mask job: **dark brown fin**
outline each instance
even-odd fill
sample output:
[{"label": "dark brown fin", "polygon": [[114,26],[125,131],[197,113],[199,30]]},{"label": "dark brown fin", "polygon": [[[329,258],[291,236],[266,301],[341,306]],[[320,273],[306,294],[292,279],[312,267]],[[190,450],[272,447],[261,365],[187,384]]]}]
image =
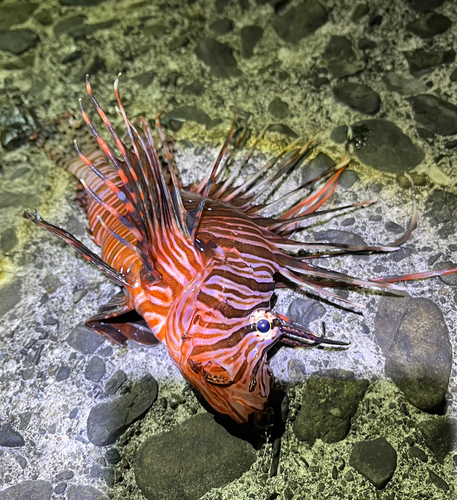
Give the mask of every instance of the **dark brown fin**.
[{"label": "dark brown fin", "polygon": [[159,342],[145,322],[138,314],[138,318],[131,318],[129,314],[134,310],[129,304],[129,299],[124,292],[120,292],[112,297],[108,303],[100,307],[99,311],[93,316],[86,321],[86,326],[113,342],[124,346],[127,340],[132,340],[144,345],[150,346],[155,345]]},{"label": "dark brown fin", "polygon": [[23,215],[26,219],[31,220],[36,225],[43,228],[57,236],[75,249],[82,256],[105,274],[111,281],[120,286],[126,286],[128,283],[123,275],[103,261],[99,256],[94,253],[81,242],[72,235],[63,229],[57,226],[55,226],[42,219],[37,212],[33,215],[26,210]]}]

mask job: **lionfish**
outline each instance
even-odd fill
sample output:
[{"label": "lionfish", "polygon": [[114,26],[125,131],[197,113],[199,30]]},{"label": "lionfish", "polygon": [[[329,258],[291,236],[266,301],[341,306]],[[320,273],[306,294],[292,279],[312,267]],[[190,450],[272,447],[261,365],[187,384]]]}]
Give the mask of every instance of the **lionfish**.
[{"label": "lionfish", "polygon": [[[416,221],[416,215],[403,236],[389,246],[360,246],[298,242],[291,238],[304,220],[326,213],[368,205],[372,201],[326,210],[318,210],[335,190],[349,159],[346,155],[340,163],[279,199],[268,201],[277,183],[308,156],[313,141],[300,148],[294,142],[257,172],[238,183],[238,177],[265,131],[265,127],[243,160],[236,165],[233,154],[245,137],[247,124],[237,128],[236,116],[224,144],[206,176],[202,181],[184,187],[158,116],[155,121],[161,144],[162,162],[148,120],[138,119],[142,130],[128,119],[120,98],[117,78],[113,88],[131,147],[121,139],[96,99],[87,77],[86,86],[91,102],[107,128],[122,158],[117,157],[93,125],[80,100],[79,104],[83,119],[100,147],[85,156],[75,140],[76,158],[67,167],[81,182],[89,196],[86,208],[92,240],[102,249],[100,257],[66,231],[43,220],[38,214],[24,213],[24,217],[65,241],[123,290],[86,322],[89,328],[121,344],[130,339],[146,345],[159,341],[165,344],[173,361],[187,381],[200,392],[213,408],[240,423],[246,422],[251,414],[262,412],[267,406],[274,379],[268,360],[274,346],[304,347],[318,345],[343,346],[347,343],[321,337],[269,308],[275,288],[294,287],[319,297],[353,306],[352,302],[328,290],[336,286],[364,287],[382,290],[399,288],[394,282],[441,275],[457,272],[457,268],[364,280],[310,264],[310,259],[341,253],[394,251],[409,238]],[[277,217],[264,215],[277,205],[285,203],[305,189],[307,194]],[[120,317],[134,309],[147,323],[122,322]]]}]

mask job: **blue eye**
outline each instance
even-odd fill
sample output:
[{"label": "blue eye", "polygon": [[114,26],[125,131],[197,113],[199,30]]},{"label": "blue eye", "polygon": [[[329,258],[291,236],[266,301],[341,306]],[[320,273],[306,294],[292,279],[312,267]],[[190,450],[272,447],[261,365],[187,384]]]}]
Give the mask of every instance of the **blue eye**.
[{"label": "blue eye", "polygon": [[270,331],[271,327],[271,323],[266,319],[260,319],[256,324],[256,328],[258,332],[262,333],[266,333]]}]

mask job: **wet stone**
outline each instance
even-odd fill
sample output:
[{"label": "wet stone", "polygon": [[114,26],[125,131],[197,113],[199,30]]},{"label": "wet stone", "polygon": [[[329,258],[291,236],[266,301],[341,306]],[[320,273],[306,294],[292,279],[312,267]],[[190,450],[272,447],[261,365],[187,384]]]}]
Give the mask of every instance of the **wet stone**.
[{"label": "wet stone", "polygon": [[428,461],[428,458],[425,452],[421,449],[417,447],[413,447],[409,448],[408,452],[411,457],[416,458],[425,463],[429,462]]},{"label": "wet stone", "polygon": [[416,407],[425,411],[433,411],[442,404],[447,390],[452,364],[452,355],[448,330],[442,314],[438,306],[428,299],[403,297],[383,297],[379,304],[375,320],[374,332],[376,341],[386,355],[385,372],[395,383],[404,394],[408,401]]},{"label": "wet stone", "polygon": [[312,446],[318,437],[328,444],[340,441],[346,437],[350,429],[351,419],[355,413],[368,387],[368,380],[356,380],[353,372],[341,370],[322,370],[312,374],[306,384],[301,407],[293,424],[293,432],[299,441],[305,441]]},{"label": "wet stone", "polygon": [[66,500],[108,500],[107,496],[102,493],[101,491],[94,487],[89,485],[83,485],[79,484],[77,485],[70,485],[67,491]]},{"label": "wet stone", "polygon": [[233,436],[215,422],[214,417],[207,412],[191,418],[171,431],[148,438],[139,449],[135,464],[135,477],[137,484],[147,500],[196,500],[213,488],[218,488],[237,479],[252,466],[256,459],[256,453],[250,444]]},{"label": "wet stone", "polygon": [[426,89],[425,85],[419,80],[415,78],[407,78],[402,75],[392,72],[387,74],[382,78],[388,90],[399,93],[399,94],[408,96],[411,95],[416,95],[424,92]]},{"label": "wet stone", "polygon": [[359,178],[358,173],[352,170],[344,170],[340,177],[339,184],[338,184],[341,188],[345,189],[349,189],[356,183]]},{"label": "wet stone", "polygon": [[336,101],[346,105],[350,108],[365,114],[374,115],[379,111],[381,104],[381,100],[378,94],[372,90],[369,86],[362,84],[350,82],[344,82],[337,85],[333,88],[333,93]]},{"label": "wet stone", "polygon": [[48,481],[40,480],[27,480],[0,491],[0,500],[50,500],[52,493],[52,485]]},{"label": "wet stone", "polygon": [[92,354],[104,343],[104,338],[98,334],[84,326],[83,324],[79,324],[72,331],[67,339],[69,345],[83,354]]},{"label": "wet stone", "polygon": [[278,97],[271,101],[268,107],[268,110],[271,115],[278,119],[282,119],[286,118],[289,113],[289,105]]},{"label": "wet stone", "polygon": [[334,78],[341,78],[359,73],[363,68],[363,64],[356,60],[356,56],[353,50],[351,41],[347,38],[342,36],[333,35],[325,49],[323,57],[327,62],[328,67],[331,73]]},{"label": "wet stone", "polygon": [[0,30],[4,30],[18,24],[21,24],[27,21],[39,5],[38,3],[20,3],[16,4],[9,4],[0,6]]},{"label": "wet stone", "polygon": [[20,55],[35,47],[39,43],[40,39],[36,33],[28,29],[16,29],[18,30],[0,31],[0,50],[9,52],[15,55]]},{"label": "wet stone", "polygon": [[449,29],[452,23],[448,17],[435,12],[427,12],[427,13],[406,25],[406,30],[413,33],[421,38],[430,38],[443,33]]},{"label": "wet stone", "polygon": [[433,95],[423,94],[411,98],[411,105],[415,120],[421,125],[425,127],[432,132],[436,134],[445,136],[449,135],[453,135],[457,133],[457,106],[456,106]]},{"label": "wet stone", "polygon": [[305,183],[317,177],[337,164],[326,154],[321,152],[314,158],[302,167],[302,175],[301,182]]},{"label": "wet stone", "polygon": [[317,300],[297,298],[292,301],[288,309],[287,316],[294,322],[306,327],[308,327],[311,322],[321,318],[325,315],[326,311],[325,307]]},{"label": "wet stone", "polygon": [[417,426],[421,433],[427,446],[439,463],[442,463],[448,454],[457,448],[457,420],[444,417],[437,417],[435,418],[419,422]]},{"label": "wet stone", "polygon": [[61,482],[54,487],[54,493],[59,495],[64,493],[67,487],[67,483],[65,482]]},{"label": "wet stone", "polygon": [[23,436],[19,432],[14,429],[10,423],[5,423],[0,426],[0,446],[12,448],[13,447],[21,447],[25,445],[25,442]]},{"label": "wet stone", "polygon": [[80,289],[82,290],[78,290],[74,293],[72,301],[75,304],[79,303],[87,294],[87,290],[85,289]]},{"label": "wet stone", "polygon": [[122,370],[117,370],[110,378],[106,384],[104,389],[107,394],[111,395],[115,394],[125,381],[126,381],[127,377],[124,371]]},{"label": "wet stone", "polygon": [[421,13],[433,10],[439,7],[444,4],[446,0],[407,0],[407,2],[412,9],[417,12]]},{"label": "wet stone", "polygon": [[213,34],[217,36],[221,36],[233,31],[233,24],[231,20],[227,18],[224,18],[213,22],[209,27],[209,28],[213,33]]},{"label": "wet stone", "polygon": [[242,53],[243,57],[247,59],[253,56],[254,49],[261,39],[263,34],[263,29],[254,25],[246,26],[241,29],[241,33]]},{"label": "wet stone", "polygon": [[429,468],[427,468],[429,475],[430,481],[436,486],[444,491],[449,491],[449,484],[432,470]]},{"label": "wet stone", "polygon": [[87,422],[87,435],[89,440],[94,444],[98,446],[103,446],[114,443],[119,436],[135,421],[142,417],[155,401],[157,397],[158,388],[157,383],[153,377],[148,374],[143,377],[128,390],[114,400],[96,405],[90,412]]},{"label": "wet stone", "polygon": [[311,35],[320,27],[327,22],[327,13],[324,7],[316,0],[308,0],[297,6],[287,10],[285,13],[275,18],[273,22],[273,28],[278,36],[286,43],[298,44],[301,39]]},{"label": "wet stone", "polygon": [[364,441],[356,443],[352,450],[349,463],[356,470],[361,474],[378,489],[383,489],[390,481],[397,467],[397,454],[395,450],[385,438],[381,437],[371,441]]},{"label": "wet stone", "polygon": [[198,43],[195,53],[196,52],[198,58],[209,67],[211,74],[216,77],[224,79],[239,76],[241,73],[237,66],[237,62],[233,54],[233,49],[227,45],[219,42],[211,38],[207,38]]},{"label": "wet stone", "polygon": [[70,29],[83,24],[86,17],[83,15],[77,15],[62,20],[55,25],[53,30],[55,36],[58,36],[68,32]]},{"label": "wet stone", "polygon": [[366,245],[365,240],[361,236],[351,232],[338,230],[327,230],[325,231],[313,231],[314,238],[316,242],[332,243],[350,245]]},{"label": "wet stone", "polygon": [[86,367],[84,375],[86,379],[91,381],[98,382],[104,375],[106,371],[106,366],[104,360],[97,356],[93,356],[89,361]]},{"label": "wet stone", "polygon": [[425,158],[425,153],[417,146],[393,123],[386,120],[375,120],[365,120],[354,123],[352,126],[355,138],[355,144],[354,153],[361,162],[382,172],[385,172],[398,174],[407,172],[417,166]]},{"label": "wet stone", "polygon": [[407,61],[411,74],[417,77],[421,76],[431,71],[438,66],[454,62],[455,58],[455,52],[452,50],[446,51],[432,50],[420,49],[404,51],[403,54]]},{"label": "wet stone", "polygon": [[71,371],[70,367],[66,365],[61,365],[63,366],[60,366],[56,374],[55,380],[58,382],[64,381],[68,379]]}]

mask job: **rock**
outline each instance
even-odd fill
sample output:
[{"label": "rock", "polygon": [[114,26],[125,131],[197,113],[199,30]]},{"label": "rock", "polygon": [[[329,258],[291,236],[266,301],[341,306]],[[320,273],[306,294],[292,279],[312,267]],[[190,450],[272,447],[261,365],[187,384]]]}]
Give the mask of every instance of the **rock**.
[{"label": "rock", "polygon": [[92,35],[97,32],[101,30],[108,29],[114,26],[117,22],[117,20],[110,20],[104,22],[93,24],[83,24],[73,26],[68,28],[67,33],[76,40],[80,40]]},{"label": "rock", "polygon": [[282,119],[286,118],[289,113],[289,107],[287,103],[283,101],[278,97],[271,101],[268,107],[268,110],[271,115],[278,119]]},{"label": "rock", "polygon": [[312,446],[316,439],[320,438],[327,443],[332,443],[340,441],[345,438],[350,429],[351,419],[357,410],[359,404],[363,397],[368,386],[368,380],[356,380],[352,372],[341,370],[322,370],[312,374],[306,384],[301,407],[293,424],[293,432],[299,441],[305,441]]},{"label": "rock", "polygon": [[421,13],[433,10],[441,6],[446,0],[406,0],[410,7],[417,12]]},{"label": "rock", "polygon": [[397,467],[397,453],[387,440],[383,436],[374,440],[358,442],[354,446],[350,457],[349,464],[360,473],[378,489],[383,489],[390,481]]},{"label": "rock", "polygon": [[30,17],[39,5],[38,3],[19,3],[17,4],[9,4],[0,6],[0,30],[5,30],[10,28],[15,25],[25,23]]},{"label": "rock", "polygon": [[15,485],[0,491],[0,500],[51,500],[52,490],[52,486],[50,482],[42,480],[25,480]]},{"label": "rock", "polygon": [[297,298],[292,301],[288,309],[287,316],[294,322],[306,327],[308,327],[311,322],[321,318],[325,315],[326,311],[325,307],[317,300]]},{"label": "rock", "polygon": [[96,6],[108,0],[60,0],[61,5],[66,6],[82,6],[87,7]]},{"label": "rock", "polygon": [[152,436],[141,445],[136,458],[135,467],[135,478],[138,486],[147,500],[196,500],[213,488],[218,488],[237,479],[250,468],[256,459],[256,454],[250,444],[233,436],[221,426],[217,424],[211,414],[205,413],[194,416],[169,432]]},{"label": "rock", "polygon": [[[444,275],[439,277],[440,280],[448,285],[455,286],[457,286],[457,273],[453,273],[455,274]],[[432,268],[435,269],[442,269],[457,268],[457,263],[456,263],[452,261],[443,261],[438,263]]]},{"label": "rock", "polygon": [[19,98],[17,100],[12,99],[8,102],[2,104],[0,115],[0,137],[1,143],[6,150],[13,150],[25,144],[30,142],[29,137],[38,127],[38,121],[34,111],[24,104],[23,99]]},{"label": "rock", "polygon": [[300,360],[293,358],[288,363],[287,370],[288,368],[288,376],[292,382],[299,382],[303,381],[306,377],[306,368],[304,364]]},{"label": "rock", "polygon": [[352,14],[351,19],[352,21],[356,23],[357,22],[364,17],[369,13],[369,8],[367,4],[363,3],[361,3],[356,6]]},{"label": "rock", "polygon": [[105,387],[105,392],[110,395],[111,395],[115,394],[125,381],[126,381],[127,377],[124,371],[122,370],[117,370],[110,378],[106,384]]},{"label": "rock", "polygon": [[350,189],[358,180],[359,178],[358,173],[352,170],[344,170],[340,177],[339,182],[339,186],[344,189]]},{"label": "rock", "polygon": [[347,37],[341,36],[333,35],[327,45],[323,54],[323,57],[326,62],[331,73],[334,78],[341,78],[359,73],[364,67],[362,63],[356,61],[356,56],[353,50],[351,41]]},{"label": "rock", "polygon": [[85,372],[85,378],[92,381],[97,382],[103,377],[106,371],[106,367],[105,363],[101,357],[97,356],[93,356],[89,361],[86,367]]},{"label": "rock", "polygon": [[439,463],[443,463],[444,460],[449,453],[457,448],[457,420],[446,417],[438,417],[431,419],[422,421],[417,424],[417,426],[421,433],[427,446],[433,454],[435,458]]},{"label": "rock", "polygon": [[182,123],[189,121],[193,122],[198,123],[207,127],[211,124],[212,121],[208,114],[196,107],[192,106],[181,106],[165,114],[164,120],[177,122]]},{"label": "rock", "polygon": [[58,481],[66,481],[72,479],[74,476],[74,472],[71,470],[64,470],[57,474],[56,473],[55,480]]},{"label": "rock", "polygon": [[242,54],[245,59],[252,58],[254,49],[262,37],[263,33],[263,29],[254,25],[249,26],[244,26],[241,30]]},{"label": "rock", "polygon": [[18,29],[14,30],[0,31],[0,50],[6,51],[16,55],[20,55],[33,48],[39,43],[40,39],[36,33],[28,29]]},{"label": "rock", "polygon": [[56,374],[55,380],[58,382],[67,380],[69,377],[71,370],[70,366],[65,365],[61,365],[63,366],[60,366]]},{"label": "rock", "polygon": [[436,486],[441,489],[445,491],[449,491],[449,484],[440,477],[433,471],[429,468],[427,466],[427,468],[429,475],[430,481]]},{"label": "rock", "polygon": [[196,52],[197,57],[208,66],[212,75],[218,78],[224,79],[239,76],[242,72],[238,69],[236,60],[233,55],[233,49],[227,45],[221,43],[211,38],[205,38],[197,45]]},{"label": "rock", "polygon": [[420,48],[415,50],[404,51],[403,54],[407,61],[411,74],[417,77],[421,76],[431,71],[438,66],[454,62],[455,58],[455,53],[452,49],[448,51],[428,50]]},{"label": "rock", "polygon": [[411,100],[411,105],[415,120],[433,133],[444,136],[457,134],[457,106],[456,106],[433,95],[425,94],[415,96]]},{"label": "rock", "polygon": [[14,430],[10,423],[5,423],[0,426],[0,446],[12,448],[13,447],[21,447],[25,445],[25,442],[23,437],[18,431]]},{"label": "rock", "polygon": [[326,171],[336,165],[332,158],[324,153],[320,152],[310,161],[302,167],[301,183],[305,183],[308,182],[324,173]]},{"label": "rock", "polygon": [[72,16],[64,19],[55,24],[53,31],[55,36],[59,36],[65,33],[68,33],[69,30],[75,27],[83,24],[87,16],[81,15],[75,15],[77,16]]},{"label": "rock", "polygon": [[399,93],[399,94],[408,96],[409,95],[421,94],[426,90],[426,86],[419,80],[415,78],[407,78],[402,75],[395,73],[391,72],[386,74],[383,78],[384,83],[385,83],[388,90]]},{"label": "rock", "polygon": [[2,251],[6,253],[10,253],[17,245],[19,241],[16,235],[16,232],[14,228],[8,228],[1,234],[0,241],[0,247]]},{"label": "rock", "polygon": [[88,485],[84,485],[78,484],[79,485],[72,484],[68,488],[66,500],[108,500],[108,498],[99,490],[92,486]]},{"label": "rock", "polygon": [[118,450],[114,448],[109,450],[105,453],[105,457],[108,463],[114,465],[120,462],[121,461],[121,457]]},{"label": "rock", "polygon": [[70,334],[67,339],[67,343],[75,349],[84,354],[92,354],[104,343],[104,338],[98,334],[88,328],[83,325],[85,324],[78,324],[73,330]]},{"label": "rock", "polygon": [[114,443],[119,436],[135,421],[142,417],[155,401],[157,397],[158,388],[156,380],[149,374],[143,377],[127,391],[114,400],[96,405],[90,412],[87,423],[87,435],[89,440],[94,444],[98,446],[104,446]]},{"label": "rock", "polygon": [[398,174],[407,172],[421,163],[425,156],[424,152],[417,146],[393,123],[386,120],[364,120],[357,122],[352,125],[355,146],[354,153],[361,162],[382,172],[385,172]]},{"label": "rock", "polygon": [[353,245],[368,245],[365,241],[361,236],[351,232],[339,230],[327,230],[323,231],[313,231],[313,235],[316,242],[334,243],[338,244]]},{"label": "rock", "polygon": [[448,30],[452,23],[448,17],[434,12],[429,12],[406,25],[406,30],[411,32],[423,39],[431,38]]},{"label": "rock", "polygon": [[222,13],[225,9],[230,1],[231,0],[215,0],[215,4],[216,12],[218,13]]},{"label": "rock", "polygon": [[423,463],[427,463],[428,461],[428,457],[426,453],[421,449],[413,446],[409,448],[408,452],[411,457],[416,458],[423,462]]},{"label": "rock", "polygon": [[292,130],[289,126],[280,123],[276,123],[269,126],[269,132],[275,132],[288,137],[293,138],[297,138],[298,134]]},{"label": "rock", "polygon": [[53,490],[55,494],[60,495],[64,493],[68,485],[66,482],[61,482],[56,485]]},{"label": "rock", "polygon": [[375,114],[379,111],[381,104],[381,100],[378,94],[372,90],[369,86],[362,84],[350,82],[344,82],[336,85],[333,89],[333,93],[336,100],[359,112],[371,115]]},{"label": "rock", "polygon": [[104,480],[108,486],[112,488],[114,484],[114,472],[113,468],[109,467],[103,467],[97,463],[90,468],[90,475],[91,477]]},{"label": "rock", "polygon": [[454,234],[457,228],[456,224],[457,218],[457,196],[456,194],[439,189],[435,189],[426,200],[424,217],[430,218],[433,225],[438,225],[438,229],[437,233],[440,238],[445,239],[450,235]]},{"label": "rock", "polygon": [[316,30],[327,22],[327,13],[324,7],[316,0],[308,0],[297,6],[290,9],[282,15],[275,18],[272,24],[276,33],[285,43],[298,44],[300,40],[313,34]]},{"label": "rock", "polygon": [[217,36],[221,36],[233,31],[233,24],[231,20],[227,18],[222,18],[224,19],[217,20],[210,24],[209,29]]},{"label": "rock", "polygon": [[448,330],[441,312],[434,302],[427,299],[414,299],[407,297],[383,297],[380,302],[376,316],[374,332],[376,341],[386,356],[385,371],[387,376],[390,376],[411,404],[425,411],[433,411],[440,405],[445,397],[452,365],[452,354],[448,336]]},{"label": "rock", "polygon": [[16,278],[16,279],[0,289],[0,317],[11,311],[22,299],[22,281],[20,278]]}]

